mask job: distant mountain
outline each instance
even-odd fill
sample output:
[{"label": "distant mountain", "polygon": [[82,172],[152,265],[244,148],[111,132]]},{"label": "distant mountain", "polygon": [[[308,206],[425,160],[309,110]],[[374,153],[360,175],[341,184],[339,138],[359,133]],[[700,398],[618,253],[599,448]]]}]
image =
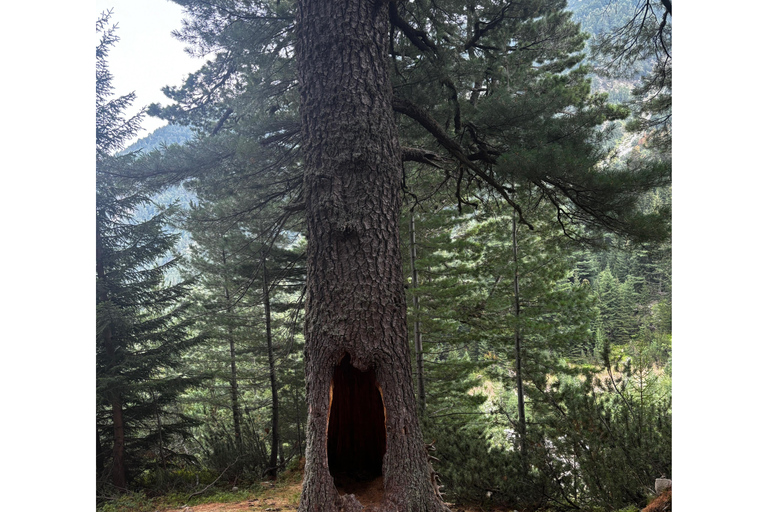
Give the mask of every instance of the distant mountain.
[{"label": "distant mountain", "polygon": [[[572,11],[574,21],[579,22],[583,31],[589,33],[593,42],[599,35],[613,33],[627,23],[639,12],[638,0],[568,0],[568,9]],[[636,60],[635,67],[637,74],[636,79],[652,70],[654,63],[652,58]]]},{"label": "distant mountain", "polygon": [[[145,221],[155,216],[163,209],[173,204],[177,204],[182,210],[186,210],[190,204],[197,203],[197,197],[194,191],[186,189],[183,185],[173,185],[157,193],[151,197],[151,202],[138,205],[133,214],[134,221],[139,222]],[[140,139],[120,153],[124,154],[139,151],[145,153],[174,144],[182,144],[193,139],[194,133],[187,127],[172,125],[167,125],[157,129],[145,137]],[[166,226],[166,231],[180,234],[180,238],[175,248],[175,252],[182,255],[187,253],[191,241],[189,232],[178,227]],[[174,283],[181,279],[177,268],[165,277],[169,282]],[[166,255],[157,262],[164,264],[172,255]]]},{"label": "distant mountain", "polygon": [[182,144],[192,139],[195,135],[190,128],[184,126],[172,125],[167,125],[157,129],[145,137],[141,138],[121,153],[128,153],[141,150],[147,152],[158,149],[163,145]]},{"label": "distant mountain", "polygon": [[[146,153],[156,149],[160,149],[163,145],[182,144],[194,138],[194,133],[188,127],[173,125],[167,125],[157,129],[153,132],[139,140],[124,150],[122,154],[139,151]],[[183,210],[188,205],[197,201],[196,195],[193,191],[185,189],[182,185],[175,185],[155,194],[152,198],[153,204],[144,204],[137,208],[134,218],[139,221],[145,220],[157,214],[159,209],[178,202]]]},{"label": "distant mountain", "polygon": [[636,0],[568,0],[568,9],[573,12],[573,19],[581,24],[582,30],[593,35],[610,32],[627,22],[634,13]]}]

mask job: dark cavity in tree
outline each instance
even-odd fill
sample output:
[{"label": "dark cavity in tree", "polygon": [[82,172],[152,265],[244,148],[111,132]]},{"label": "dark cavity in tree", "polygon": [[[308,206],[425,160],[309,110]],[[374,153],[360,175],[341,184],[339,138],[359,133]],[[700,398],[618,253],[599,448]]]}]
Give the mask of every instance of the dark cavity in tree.
[{"label": "dark cavity in tree", "polygon": [[363,372],[352,366],[349,353],[345,355],[334,372],[331,390],[331,403],[328,423],[327,442],[329,471],[338,489],[354,483],[371,481],[382,475],[382,464],[386,448],[385,411],[382,394],[373,369]]}]

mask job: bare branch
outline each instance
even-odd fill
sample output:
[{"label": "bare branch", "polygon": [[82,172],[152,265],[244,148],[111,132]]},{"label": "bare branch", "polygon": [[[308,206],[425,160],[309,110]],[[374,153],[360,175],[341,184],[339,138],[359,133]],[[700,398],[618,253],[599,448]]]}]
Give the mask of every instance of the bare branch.
[{"label": "bare branch", "polygon": [[190,495],[187,499],[188,502],[192,497],[202,494],[208,490],[212,486],[238,461],[240,456],[238,455],[234,461],[226,467],[222,473],[212,482],[203,489]]}]

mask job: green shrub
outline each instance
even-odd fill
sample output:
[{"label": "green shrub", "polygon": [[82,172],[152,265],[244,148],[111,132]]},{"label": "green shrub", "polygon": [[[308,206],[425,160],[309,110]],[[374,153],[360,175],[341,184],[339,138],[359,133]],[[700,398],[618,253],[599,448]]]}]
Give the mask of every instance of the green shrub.
[{"label": "green shrub", "polygon": [[153,500],[149,498],[142,492],[131,492],[122,494],[97,504],[97,512],[152,512],[156,509]]},{"label": "green shrub", "polygon": [[545,490],[547,486],[540,473],[522,474],[522,463],[519,452],[492,447],[489,435],[477,426],[455,426],[426,426],[427,437],[438,439],[434,454],[440,461],[433,461],[433,466],[444,486],[442,490],[447,501],[460,505],[477,504],[482,507],[539,508],[547,502]]}]

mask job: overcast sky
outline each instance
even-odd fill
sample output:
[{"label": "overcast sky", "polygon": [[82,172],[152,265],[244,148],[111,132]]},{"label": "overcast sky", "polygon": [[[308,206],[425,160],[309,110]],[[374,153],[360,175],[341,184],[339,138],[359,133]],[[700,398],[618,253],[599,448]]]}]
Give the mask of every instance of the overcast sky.
[{"label": "overcast sky", "polygon": [[[184,52],[184,45],[170,34],[174,29],[181,29],[182,9],[179,5],[168,0],[96,0],[94,19],[102,12],[113,9],[111,21],[118,24],[117,34],[121,39],[110,50],[108,61],[116,94],[121,95],[136,91],[136,97],[131,114],[143,107],[155,102],[167,104],[168,100],[160,90],[164,85],[180,85],[188,74],[198,69],[203,64],[203,60],[193,58]],[[166,123],[155,118],[145,117],[142,125],[144,129],[139,133],[137,139],[145,136]]]}]

